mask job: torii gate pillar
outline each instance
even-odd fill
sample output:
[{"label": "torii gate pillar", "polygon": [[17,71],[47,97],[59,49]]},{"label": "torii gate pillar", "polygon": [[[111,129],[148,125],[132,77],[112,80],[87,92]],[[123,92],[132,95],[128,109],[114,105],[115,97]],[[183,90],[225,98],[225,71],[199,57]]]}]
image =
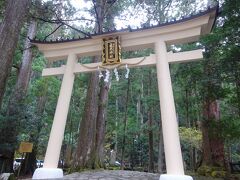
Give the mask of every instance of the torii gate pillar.
[{"label": "torii gate pillar", "polygon": [[178,125],[175,107],[172,86],[169,65],[167,57],[167,51],[165,42],[161,40],[155,43],[156,63],[157,73],[158,85],[160,101],[161,116],[163,136],[165,153],[166,166],[167,170],[167,174],[160,176],[160,180],[192,180],[192,177],[184,175],[184,171],[183,162],[179,138]]},{"label": "torii gate pillar", "polygon": [[43,168],[39,168],[34,172],[33,179],[38,179],[61,178],[63,177],[63,173],[62,169],[57,168],[63,139],[64,137],[65,126],[66,124],[68,111],[70,103],[73,85],[74,84],[74,80],[75,74],[74,76],[73,70],[77,62],[77,56],[74,54],[69,54],[68,56],[66,68],[64,73],[60,91],[58,100],[56,108],[53,122],[47,148],[46,154],[45,156]]}]

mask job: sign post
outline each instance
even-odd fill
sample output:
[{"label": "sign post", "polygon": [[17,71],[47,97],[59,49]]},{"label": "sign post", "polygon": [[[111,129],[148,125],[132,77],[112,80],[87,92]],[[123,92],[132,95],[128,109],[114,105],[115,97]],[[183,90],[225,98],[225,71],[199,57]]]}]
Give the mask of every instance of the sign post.
[{"label": "sign post", "polygon": [[19,152],[22,153],[31,153],[32,152],[33,144],[34,143],[25,142],[21,142],[19,148]]},{"label": "sign post", "polygon": [[[18,172],[17,177],[19,177],[19,176],[23,162],[26,157],[26,161],[25,165],[26,167],[27,159],[27,153],[31,153],[33,148],[33,143],[25,142],[21,142],[19,148],[19,150],[18,150],[22,155],[19,170],[18,168]],[[25,158],[24,156],[25,154]]]}]

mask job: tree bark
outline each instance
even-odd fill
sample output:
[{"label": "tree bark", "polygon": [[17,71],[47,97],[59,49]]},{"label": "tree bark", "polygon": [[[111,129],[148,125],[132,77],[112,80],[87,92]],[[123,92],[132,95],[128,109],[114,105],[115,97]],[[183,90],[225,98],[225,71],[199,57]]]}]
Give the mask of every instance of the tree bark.
[{"label": "tree bark", "polygon": [[[74,168],[80,169],[85,168],[96,168],[104,166],[104,143],[106,120],[106,104],[107,104],[110,79],[108,83],[104,83],[101,87],[100,91],[100,95],[98,96],[98,87],[99,81],[98,74],[96,73],[92,75],[88,90],[87,98],[85,106],[84,118],[82,120],[80,127],[80,133],[77,150],[74,161]],[[96,15],[97,24],[96,22],[95,26],[95,30],[97,33],[101,33],[103,29],[103,25],[105,17],[105,13],[107,6],[107,0],[98,0],[93,2]],[[99,105],[97,105],[97,96],[99,99]],[[96,61],[99,58],[95,58]]]},{"label": "tree bark", "polygon": [[[95,157],[94,163],[94,167],[96,168],[100,168],[104,167],[104,147],[105,131],[107,115],[107,111],[108,95],[111,82],[111,74],[110,77],[106,83],[105,81],[100,84],[100,90],[99,101],[97,117],[96,122],[96,128],[95,149],[95,153],[94,157]],[[106,16],[105,12],[107,7],[107,1],[105,0],[101,0],[97,1],[96,11],[98,23],[98,28],[96,28],[98,32],[102,32],[103,28],[104,18],[108,23],[113,24],[110,28],[110,29],[114,29],[114,17],[110,15],[112,14],[107,13],[108,17],[104,17]]]},{"label": "tree bark", "polygon": [[[97,73],[92,73],[89,82],[87,94],[87,99],[85,104],[84,113],[80,126],[80,133],[79,135],[77,148],[74,159],[73,167],[78,170],[85,168],[94,168],[94,157],[92,157],[94,152],[95,146],[95,140],[96,124],[96,120],[98,108],[97,103],[98,92],[98,88],[97,87],[99,82],[99,78]],[[94,57],[94,62],[97,62],[100,58]]]},{"label": "tree bark", "polygon": [[163,138],[162,129],[161,122],[159,122],[159,136],[158,151],[158,173],[162,174],[164,170],[164,155],[163,157],[164,153],[164,149]]},{"label": "tree bark", "polygon": [[[33,131],[30,135],[30,137],[29,142],[33,143],[33,147],[32,152],[28,154],[28,158],[26,158],[23,162],[23,164],[21,170],[20,175],[32,175],[37,167],[36,166],[37,155],[38,149],[39,139],[40,133],[43,127],[42,116],[44,112],[47,100],[47,95],[48,83],[47,82],[45,88],[46,87],[39,97],[37,99],[36,117],[35,121],[36,125],[36,131]],[[49,65],[46,67],[50,67]],[[48,82],[47,80],[45,81]]]},{"label": "tree bark", "polygon": [[[152,128],[153,122],[152,112],[153,110],[152,106],[153,106],[151,102],[149,102],[148,113],[148,137],[149,153],[149,162],[148,171],[150,172],[154,172],[154,158],[153,141],[153,132]],[[148,87],[148,97],[152,96],[151,95],[152,82],[151,81],[152,76],[151,74],[151,70],[149,71],[148,84],[149,82]]]},{"label": "tree bark", "polygon": [[[15,93],[17,93],[16,91],[21,90],[23,94],[22,98],[23,97],[26,95],[31,73],[32,67],[33,55],[32,50],[32,46],[29,39],[27,37],[26,39],[24,49],[25,49],[23,53],[22,61],[17,81]],[[31,39],[35,38],[37,25],[36,21],[31,21],[29,24],[29,26],[27,36],[28,37]]]},{"label": "tree bark", "polygon": [[108,94],[111,81],[110,82],[110,78],[108,82],[103,82],[103,84],[101,84],[100,91],[99,101],[97,118],[96,123],[96,127],[97,127],[96,131],[95,154],[95,167],[97,168],[104,167],[104,144],[105,134],[106,118],[107,110]]},{"label": "tree bark", "polygon": [[186,88],[185,93],[185,99],[186,113],[186,126],[190,128],[191,126],[190,120],[189,117],[189,93],[188,88]]},{"label": "tree bark", "polygon": [[148,134],[149,138],[148,136],[149,140],[148,142],[149,146],[149,164],[148,171],[152,173],[153,171],[154,173],[154,157],[153,142],[153,135],[152,124],[153,124],[152,120],[153,122],[152,117],[152,109],[151,107],[148,113]]},{"label": "tree bark", "polygon": [[0,70],[0,107],[1,109],[2,100],[3,98],[6,85],[7,79],[11,70],[13,55],[14,57],[14,53],[17,43],[19,34],[24,21],[25,21],[26,16],[29,9],[30,4],[31,0],[9,0],[7,4],[7,8],[6,9],[4,18],[0,26],[0,65],[1,63]]},{"label": "tree bark", "polygon": [[240,116],[240,77],[239,79],[240,75],[237,71],[235,74],[235,79],[236,89],[236,93],[237,99],[236,97],[237,101],[238,113],[239,118]]},{"label": "tree bark", "polygon": [[202,123],[202,127],[201,125],[203,136],[203,165],[214,166],[224,167],[225,158],[224,155],[224,142],[222,138],[220,137],[219,132],[219,123],[218,123],[220,119],[220,110],[218,101],[216,100],[211,101],[207,100],[205,103],[204,108],[204,114],[203,112],[204,117],[204,121]]},{"label": "tree bark", "polygon": [[[12,98],[16,100],[15,97],[17,96],[20,103],[21,105],[21,101],[26,98],[24,97],[26,96],[29,83],[31,74],[32,66],[33,55],[30,40],[26,37],[25,44],[24,49],[25,49],[23,53],[22,61],[15,90],[12,97],[10,98],[13,99]],[[36,167],[36,156],[37,152],[35,147],[32,153],[28,154],[28,157],[23,163],[20,174],[22,175],[31,174],[33,173]],[[35,38],[37,25],[36,21],[30,21],[27,36],[31,39]],[[28,141],[32,142],[35,140],[34,135],[32,135],[31,139]],[[11,104],[11,102],[15,102],[13,101],[15,100],[10,100],[10,103],[9,107],[16,105],[14,104],[16,103]],[[12,109],[9,109],[9,114],[11,114]],[[19,104],[16,104],[18,106]],[[36,145],[37,144],[33,145],[36,146]]]},{"label": "tree bark", "polygon": [[124,131],[122,144],[121,159],[121,168],[123,171],[124,167],[124,159],[125,147],[126,135],[127,121],[128,117],[127,119],[128,111],[128,102],[129,96],[130,82],[130,78],[128,78],[127,90],[125,108],[124,123]]},{"label": "tree bark", "polygon": [[[2,129],[5,138],[1,139],[0,142],[1,144],[6,146],[10,148],[9,153],[10,153],[14,154],[15,146],[17,142],[18,128],[20,124],[20,120],[22,119],[23,115],[24,99],[26,95],[30,77],[31,72],[32,58],[32,49],[28,47],[31,47],[30,42],[28,38],[27,37],[25,44],[25,49],[23,53],[22,62],[18,76],[17,82],[14,90],[12,95],[11,96],[9,101],[7,113],[6,120]],[[28,31],[28,37],[32,39],[35,35],[36,31],[36,22],[31,22]],[[11,157],[6,161],[11,163],[7,165],[5,165],[6,170],[12,169],[13,156],[9,156]],[[6,138],[6,137],[10,137],[11,138]],[[4,148],[4,146],[1,147]]]},{"label": "tree bark", "polygon": [[202,164],[205,165],[211,165],[212,163],[211,150],[210,141],[208,129],[209,123],[209,122],[205,120],[201,123],[201,127],[203,139],[202,138],[203,142],[202,144],[203,152],[203,159]]}]

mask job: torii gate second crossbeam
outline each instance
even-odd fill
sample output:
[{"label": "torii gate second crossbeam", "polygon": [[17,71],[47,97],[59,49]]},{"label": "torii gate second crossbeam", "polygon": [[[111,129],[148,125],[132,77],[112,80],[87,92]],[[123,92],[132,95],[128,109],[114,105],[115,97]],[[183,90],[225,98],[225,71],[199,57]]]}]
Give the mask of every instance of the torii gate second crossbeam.
[{"label": "torii gate second crossbeam", "polygon": [[[121,64],[127,64],[131,67],[148,66],[156,66],[157,70],[158,85],[159,93],[164,145],[167,174],[161,175],[159,180],[193,180],[190,176],[184,175],[184,169],[179,137],[173,93],[169,67],[169,63],[183,62],[197,60],[202,58],[202,50],[197,50],[177,53],[167,52],[167,45],[182,44],[197,41],[201,35],[208,34],[211,30],[215,21],[218,7],[210,8],[206,11],[194,16],[177,21],[155,26],[150,28],[131,30],[127,29],[125,30],[92,35],[91,38],[85,38],[76,40],[72,40],[49,42],[43,42],[35,40],[32,41],[39,49],[49,61],[55,61],[67,59],[66,65],[60,67],[44,69],[42,75],[46,76],[63,75],[61,87],[56,109],[45,158],[43,168],[39,168],[34,172],[33,179],[39,179],[60,178],[64,176],[62,170],[57,168],[67,117],[71,97],[75,74],[89,72],[97,71],[101,64],[95,63],[84,65],[77,63],[78,57],[101,55],[102,49],[102,38],[117,36],[121,38],[121,44],[123,51],[135,50],[147,48],[154,48],[156,53],[146,57],[128,59],[123,60]],[[118,65],[110,65],[106,68],[113,69]]]}]

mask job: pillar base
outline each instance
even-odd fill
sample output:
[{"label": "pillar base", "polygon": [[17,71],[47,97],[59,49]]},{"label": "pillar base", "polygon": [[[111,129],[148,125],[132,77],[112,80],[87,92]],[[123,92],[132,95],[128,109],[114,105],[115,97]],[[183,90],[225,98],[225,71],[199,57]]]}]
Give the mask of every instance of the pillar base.
[{"label": "pillar base", "polygon": [[164,174],[160,176],[160,180],[192,180],[194,179],[190,176],[182,175],[172,175]]},{"label": "pillar base", "polygon": [[63,178],[63,170],[59,168],[37,168],[34,173],[32,179],[50,179],[59,178]]}]

